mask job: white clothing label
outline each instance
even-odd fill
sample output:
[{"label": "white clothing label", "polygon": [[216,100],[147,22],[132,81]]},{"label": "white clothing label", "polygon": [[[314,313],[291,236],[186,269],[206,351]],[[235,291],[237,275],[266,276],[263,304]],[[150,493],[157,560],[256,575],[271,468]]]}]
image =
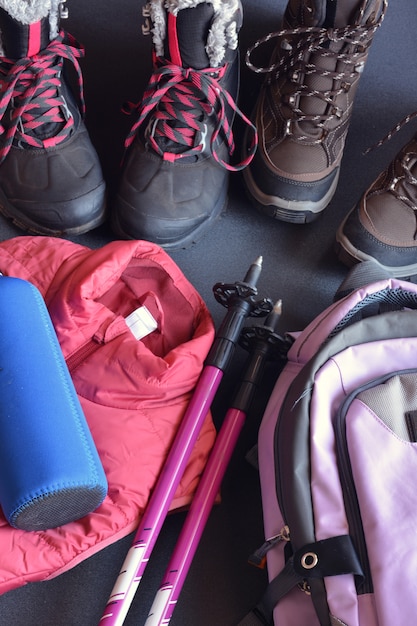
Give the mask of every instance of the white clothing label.
[{"label": "white clothing label", "polygon": [[139,340],[148,335],[152,332],[157,329],[158,325],[153,316],[145,306],[141,306],[134,311],[125,318],[126,323],[132,333],[137,340]]}]

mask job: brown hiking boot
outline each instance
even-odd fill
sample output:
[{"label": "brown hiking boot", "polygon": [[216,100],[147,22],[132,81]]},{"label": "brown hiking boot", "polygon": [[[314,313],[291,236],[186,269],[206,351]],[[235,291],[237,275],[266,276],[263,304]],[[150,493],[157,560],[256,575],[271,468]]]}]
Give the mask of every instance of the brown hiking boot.
[{"label": "brown hiking boot", "polygon": [[392,162],[363,195],[360,201],[348,215],[339,227],[336,237],[338,255],[341,261],[350,266],[360,261],[372,260],[393,276],[403,278],[417,274],[417,134],[405,145]]},{"label": "brown hiking boot", "polygon": [[[373,36],[383,19],[387,5],[387,0],[290,0],[284,16],[283,29],[260,40],[248,51],[247,63],[255,72],[267,74],[255,109],[254,118],[259,136],[258,151],[250,166],[244,171],[245,184],[258,209],[272,217],[289,222],[303,223],[315,220],[329,203],[337,187],[340,165],[356,92]],[[278,38],[269,68],[255,68],[250,61],[250,53],[271,38]]]}]

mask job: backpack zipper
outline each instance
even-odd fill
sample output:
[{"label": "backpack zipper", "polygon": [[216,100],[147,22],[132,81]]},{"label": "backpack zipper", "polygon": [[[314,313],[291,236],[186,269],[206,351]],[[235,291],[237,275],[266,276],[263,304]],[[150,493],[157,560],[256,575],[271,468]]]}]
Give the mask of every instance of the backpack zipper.
[{"label": "backpack zipper", "polygon": [[253,553],[249,556],[248,562],[258,568],[263,569],[266,565],[266,557],[268,552],[277,544],[281,542],[290,542],[290,534],[289,527],[285,525],[278,534],[270,538],[266,539],[264,543]]},{"label": "backpack zipper", "polygon": [[395,376],[416,372],[412,367],[411,369],[392,371],[385,375],[371,381],[357,389],[346,397],[339,409],[334,421],[335,440],[339,466],[339,471],[344,499],[345,499],[345,507],[349,525],[349,530],[363,570],[365,578],[360,587],[360,594],[373,593],[373,585],[370,565],[367,550],[361,515],[352,472],[347,442],[346,427],[346,419],[349,408],[354,399],[361,393],[370,388],[384,383]]},{"label": "backpack zipper", "polygon": [[348,410],[352,402],[363,389],[356,389],[354,393],[347,397],[341,406],[335,418],[334,425],[335,438],[339,473],[345,506],[346,515],[349,528],[349,534],[351,537],[357,553],[364,575],[364,579],[356,582],[357,594],[373,593],[373,585],[371,571],[363,527],[361,514],[353,477],[348,449],[346,433],[346,418]]}]

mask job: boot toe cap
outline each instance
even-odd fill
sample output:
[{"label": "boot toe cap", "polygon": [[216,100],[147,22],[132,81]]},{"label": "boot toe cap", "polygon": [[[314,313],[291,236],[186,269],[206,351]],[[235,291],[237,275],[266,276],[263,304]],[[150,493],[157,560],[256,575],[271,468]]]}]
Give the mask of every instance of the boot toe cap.
[{"label": "boot toe cap", "polygon": [[105,206],[106,202],[105,183],[97,154],[91,144],[86,130],[83,126],[73,137],[51,149],[32,149],[13,147],[0,167],[0,203],[2,213],[13,221],[20,227],[31,232],[53,235],[72,234],[80,234],[102,223],[105,218]]},{"label": "boot toe cap", "polygon": [[182,160],[167,162],[152,153],[136,149],[126,165],[113,209],[113,224],[118,235],[127,238],[147,239],[167,248],[186,246],[197,240],[220,214],[226,202],[228,178],[228,173],[210,158],[186,163]]}]

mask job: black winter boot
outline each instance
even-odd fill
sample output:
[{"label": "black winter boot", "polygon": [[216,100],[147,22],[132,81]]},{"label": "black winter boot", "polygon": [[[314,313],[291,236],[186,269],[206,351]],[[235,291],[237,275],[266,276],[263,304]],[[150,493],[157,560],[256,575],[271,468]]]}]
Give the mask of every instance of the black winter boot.
[{"label": "black winter boot", "polygon": [[229,170],[241,169],[252,157],[256,144],[255,129],[251,124],[250,147],[245,162],[232,166],[229,161],[234,148],[231,126],[235,112],[244,117],[235,105],[239,84],[238,32],[243,21],[240,0],[169,0],[165,3],[160,0],[151,0],[148,5],[151,18],[154,53],[154,70],[142,101],[139,105],[139,117],[126,141],[127,153],[112,218],[117,236],[150,240],[166,248],[184,247],[199,238],[220,214],[226,203]]},{"label": "black winter boot", "polygon": [[[83,106],[82,79],[78,61],[84,52],[77,42],[63,31],[57,32],[60,4],[55,0],[40,0],[30,3],[24,1],[0,0],[0,212],[23,229],[33,233],[57,236],[81,234],[100,225],[105,220],[105,185],[100,164],[82,119]],[[63,73],[64,60],[74,65],[78,73],[80,84],[81,111],[68,86]]]}]

